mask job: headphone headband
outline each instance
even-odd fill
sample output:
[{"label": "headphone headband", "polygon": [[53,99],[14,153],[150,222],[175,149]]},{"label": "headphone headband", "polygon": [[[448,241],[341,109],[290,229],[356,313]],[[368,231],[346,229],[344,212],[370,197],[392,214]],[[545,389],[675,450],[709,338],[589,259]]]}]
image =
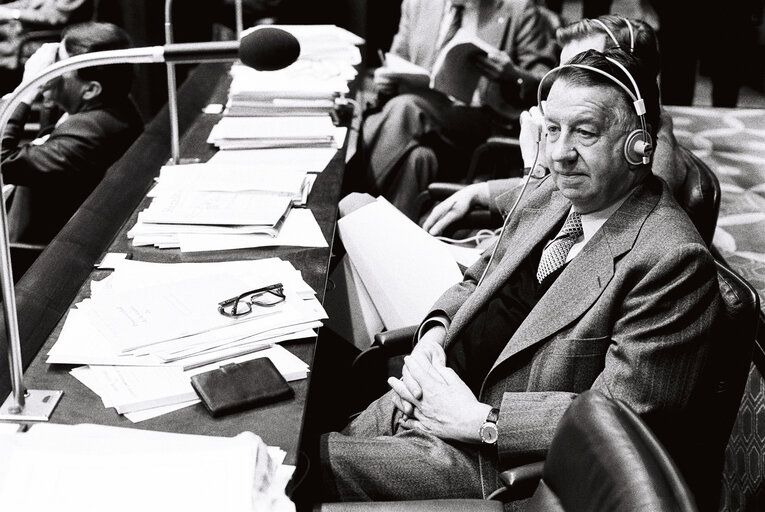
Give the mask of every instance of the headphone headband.
[{"label": "headphone headband", "polygon": [[[612,30],[610,30],[606,24],[598,18],[594,18],[590,21],[597,23],[606,33],[611,39],[617,47],[621,49],[621,45]],[[627,26],[630,36],[630,54],[634,54],[635,38],[633,26],[629,19],[623,17],[621,18]]]},{"label": "headphone headband", "polygon": [[[570,68],[584,69],[598,74],[608,79],[622,89],[632,101],[634,107],[639,119],[641,127],[639,131],[642,135],[642,142],[646,143],[646,146],[638,152],[643,164],[650,164],[650,153],[652,149],[650,133],[649,135],[645,118],[646,111],[644,98],[642,98],[636,81],[626,67],[614,59],[607,56],[603,56],[606,60],[621,69],[632,85],[634,92],[630,89],[613,75],[604,70],[599,69],[592,66],[581,64],[564,64],[552,69],[543,76],[539,83],[537,94],[537,103],[542,111],[542,96],[543,84],[550,75],[558,73],[561,69]],[[637,164],[628,154],[635,149],[625,147],[625,155],[630,163]],[[636,140],[631,134],[628,138],[629,145],[632,145]]]},{"label": "headphone headband", "polygon": [[635,37],[632,23],[631,22],[628,18],[622,18],[626,24],[628,28],[630,36],[630,54],[634,54],[635,41]]},{"label": "headphone headband", "polygon": [[591,21],[600,25],[606,33],[611,39],[613,41],[617,48],[621,48],[621,46],[619,42],[613,32],[608,28],[606,24],[599,19],[595,18],[591,19]]}]

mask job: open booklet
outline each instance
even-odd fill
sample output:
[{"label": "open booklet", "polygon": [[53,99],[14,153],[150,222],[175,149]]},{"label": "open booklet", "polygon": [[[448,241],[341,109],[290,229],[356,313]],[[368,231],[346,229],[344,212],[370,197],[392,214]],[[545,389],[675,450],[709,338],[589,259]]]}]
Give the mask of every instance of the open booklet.
[{"label": "open booklet", "polygon": [[413,87],[430,87],[466,104],[470,104],[482,74],[474,64],[476,58],[500,52],[499,50],[482,40],[460,29],[454,37],[441,51],[436,59],[432,72],[425,68],[412,63],[395,54],[390,53],[386,54],[386,66],[376,71],[376,77],[384,76],[396,81],[404,82]]}]

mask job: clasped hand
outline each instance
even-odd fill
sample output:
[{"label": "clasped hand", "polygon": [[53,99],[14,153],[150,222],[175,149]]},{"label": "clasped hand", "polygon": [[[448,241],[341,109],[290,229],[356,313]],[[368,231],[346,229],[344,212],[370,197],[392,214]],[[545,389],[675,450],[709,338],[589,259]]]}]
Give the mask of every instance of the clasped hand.
[{"label": "clasped hand", "polygon": [[[399,422],[401,426],[407,429],[419,429],[433,434],[442,439],[450,439],[466,442],[478,442],[478,430],[490,407],[479,402],[468,387],[452,369],[445,366],[445,354],[441,344],[436,340],[439,335],[443,339],[444,328],[438,327],[428,331],[418,343],[412,353],[406,357],[401,379],[390,377],[388,381],[395,393],[394,402],[404,416]],[[440,333],[429,336],[434,330]]]}]

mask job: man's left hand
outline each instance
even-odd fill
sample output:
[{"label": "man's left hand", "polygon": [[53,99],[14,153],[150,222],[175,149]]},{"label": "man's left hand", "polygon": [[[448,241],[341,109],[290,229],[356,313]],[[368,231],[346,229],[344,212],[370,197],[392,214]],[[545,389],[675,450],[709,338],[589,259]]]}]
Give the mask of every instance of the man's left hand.
[{"label": "man's left hand", "polygon": [[435,364],[429,364],[421,358],[406,357],[405,364],[411,378],[415,379],[422,389],[422,398],[414,403],[414,417],[401,419],[400,424],[405,428],[422,430],[433,434],[442,439],[449,439],[471,443],[480,442],[479,431],[491,408],[488,404],[480,403],[469,388],[451,368]]},{"label": "man's left hand", "polygon": [[503,52],[496,52],[488,55],[478,57],[475,61],[475,65],[484,76],[493,81],[499,81],[504,82],[517,81],[521,76],[517,71],[516,67],[512,62],[509,56]]}]

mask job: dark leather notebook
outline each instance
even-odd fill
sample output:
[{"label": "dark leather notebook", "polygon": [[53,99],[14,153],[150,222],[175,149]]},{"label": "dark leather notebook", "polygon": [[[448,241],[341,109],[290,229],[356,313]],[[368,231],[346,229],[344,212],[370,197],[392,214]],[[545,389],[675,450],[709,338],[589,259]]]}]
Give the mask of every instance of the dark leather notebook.
[{"label": "dark leather notebook", "polygon": [[205,406],[213,417],[217,417],[292,397],[294,392],[285,379],[277,369],[269,358],[263,357],[240,363],[234,363],[222,366],[218,369],[192,376],[191,383]]}]

